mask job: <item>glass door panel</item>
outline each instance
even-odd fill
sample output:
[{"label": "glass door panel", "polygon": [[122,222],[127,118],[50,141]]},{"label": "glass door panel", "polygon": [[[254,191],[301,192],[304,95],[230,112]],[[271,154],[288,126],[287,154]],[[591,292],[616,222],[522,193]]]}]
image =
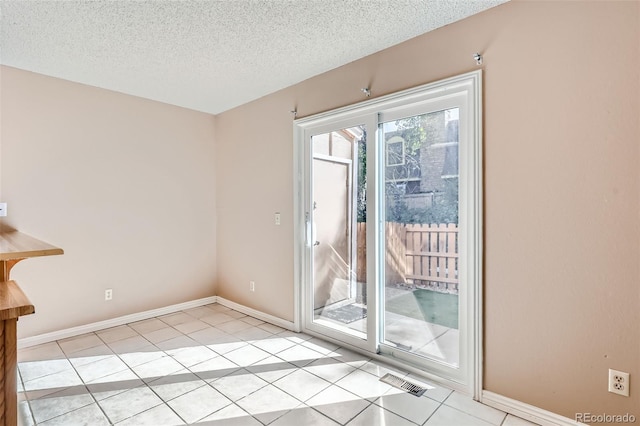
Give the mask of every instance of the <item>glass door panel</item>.
[{"label": "glass door panel", "polygon": [[365,224],[366,218],[366,134],[363,126],[356,126],[311,136],[311,177],[312,195],[311,206],[312,296],[313,324],[335,330],[366,340],[367,324]]},{"label": "glass door panel", "polygon": [[385,208],[383,213],[384,233],[384,282],[381,294],[384,321],[381,342],[401,352],[457,367],[460,361],[459,306],[458,244],[459,164],[459,107],[442,110],[381,123],[380,128],[383,147],[384,171],[383,195]]}]

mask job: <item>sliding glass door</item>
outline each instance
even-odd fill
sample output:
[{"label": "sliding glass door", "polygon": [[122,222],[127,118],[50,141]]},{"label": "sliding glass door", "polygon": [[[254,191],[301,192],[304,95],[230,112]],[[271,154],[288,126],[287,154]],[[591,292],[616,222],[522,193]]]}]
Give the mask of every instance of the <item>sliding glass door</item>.
[{"label": "sliding glass door", "polygon": [[385,274],[381,291],[382,323],[381,346],[382,352],[394,354],[419,365],[431,360],[455,370],[460,364],[460,323],[459,239],[459,145],[460,100],[455,98],[417,107],[410,106],[400,113],[382,114],[379,129],[384,151],[384,181],[382,188],[384,235],[383,245]]},{"label": "sliding glass door", "polygon": [[355,117],[346,121],[334,122],[306,129],[301,136],[304,140],[301,157],[304,186],[301,190],[304,237],[304,245],[300,255],[305,284],[302,289],[304,297],[304,329],[321,334],[367,351],[374,349],[377,333],[371,328],[375,323],[375,312],[370,311],[369,296],[375,284],[366,268],[374,266],[367,259],[367,236],[366,224],[369,219],[371,192],[376,187],[369,184],[373,179],[367,165],[371,158],[371,147],[376,145],[369,138],[368,134],[375,134],[375,122],[368,117]]},{"label": "sliding glass door", "polygon": [[481,230],[480,187],[480,73],[472,73],[295,122],[297,186],[297,285],[300,292],[300,322],[303,330],[418,368],[470,388],[477,386],[480,361]]},{"label": "sliding glass door", "polygon": [[362,247],[357,244],[365,236],[358,225],[365,220],[366,178],[363,173],[366,162],[366,132],[363,124],[314,135],[310,138],[312,160],[310,173],[311,189],[309,222],[312,235],[310,247],[313,265],[310,286],[314,290],[310,295],[313,301],[313,322],[366,340],[366,319],[367,315],[366,278],[362,271],[366,265],[365,259],[359,257],[362,253]]}]

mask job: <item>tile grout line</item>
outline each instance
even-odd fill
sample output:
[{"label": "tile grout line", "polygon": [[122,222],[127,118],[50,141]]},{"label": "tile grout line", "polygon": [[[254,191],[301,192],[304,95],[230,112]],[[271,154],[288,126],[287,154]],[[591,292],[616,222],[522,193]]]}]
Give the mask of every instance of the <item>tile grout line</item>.
[{"label": "tile grout line", "polygon": [[[239,370],[244,370],[253,375],[259,378],[267,383],[266,385],[249,393],[236,401],[230,400],[232,399],[226,396],[226,395],[215,388],[214,383],[219,379],[230,376],[238,370],[236,370],[226,375],[219,377],[215,379],[211,382],[205,382],[211,387],[233,403],[231,404],[238,407],[245,412],[255,420],[264,425],[275,422],[275,421],[292,410],[288,410],[280,416],[268,423],[263,422],[242,408],[242,407],[236,403],[249,396],[270,385],[275,387],[293,398],[299,401],[299,399],[289,394],[285,391],[279,388],[272,383],[262,379],[254,373],[249,370],[248,371],[248,367],[255,366],[259,362],[270,357],[274,357],[285,363],[289,363],[281,358],[277,357],[277,355],[267,351],[252,344],[250,340],[242,340],[242,342],[256,349],[257,349],[262,351],[270,355],[262,359],[257,361],[247,366],[240,366],[230,359],[224,356],[235,351],[243,349],[245,346],[240,347],[227,352],[223,354],[221,354],[210,348],[211,350],[219,356],[235,365],[237,365]],[[242,318],[249,317],[248,315],[243,316],[245,317],[235,318],[232,320],[220,323],[218,324],[222,324],[236,320],[242,321]],[[211,327],[224,332],[224,330],[220,330],[216,325],[210,324],[205,321],[203,321]],[[288,376],[296,371],[292,371],[274,381],[276,381]],[[263,324],[254,325],[247,323],[254,328],[260,328],[259,326]],[[224,407],[204,417],[205,418],[223,409]],[[277,335],[261,328],[263,330],[271,334],[272,337]],[[278,352],[279,353],[291,348],[288,348]],[[189,367],[185,367],[190,371],[191,371]],[[197,373],[192,373],[199,377]],[[293,342],[294,344],[293,348],[297,343]],[[301,404],[305,404],[302,401]]]},{"label": "tile grout line", "polygon": [[[277,356],[279,354],[296,346],[300,346],[306,349],[314,351],[323,357],[327,356],[303,345],[308,341],[304,340],[302,343],[291,342],[295,344],[288,348],[282,350],[274,354],[270,352],[264,350],[258,347],[253,345],[250,341],[244,341],[251,346],[258,349],[262,350],[265,352],[269,353],[269,355],[277,358],[286,363],[288,363],[294,366],[295,370],[288,373],[263,387],[248,394],[244,396],[237,401],[239,401],[251,395],[269,385],[271,385],[275,387],[279,390],[291,397],[300,402],[301,405],[314,409],[314,411],[318,411],[321,415],[322,413],[312,407],[308,406],[305,401],[302,401],[298,398],[286,391],[286,390],[282,389],[276,385],[274,383],[298,371],[302,370],[306,372],[303,368],[315,361],[311,361],[304,365],[300,366],[293,364]],[[329,383],[327,387],[319,391],[308,399],[310,399],[314,396],[320,393],[330,387],[333,386],[339,387],[341,389],[350,393],[352,393],[343,388],[318,376],[315,376]],[[298,408],[298,407],[287,411],[280,416],[266,424],[269,424],[274,422],[281,417],[294,410]],[[246,367],[255,366],[255,364],[261,361],[261,360],[249,365],[245,367],[240,367],[246,370]],[[231,362],[234,362],[229,359],[225,357],[226,354],[221,354],[219,355]],[[243,348],[240,348],[227,352],[230,353]],[[363,410],[367,408],[372,403],[369,403]],[[272,334],[272,336],[277,336],[277,334]],[[341,347],[339,347],[333,351],[334,352]],[[251,373],[251,371],[247,370],[252,374],[255,375],[255,373]],[[259,421],[264,424],[265,423],[257,419]],[[345,376],[345,377],[352,373],[352,372]],[[308,372],[310,374],[314,373]],[[255,418],[254,416],[251,417]],[[286,338],[287,337],[281,337]]]},{"label": "tile grout line", "polygon": [[[273,384],[273,382],[267,382],[267,385],[266,385],[261,388],[249,393],[236,401],[232,401],[233,403],[237,405],[241,408],[243,408],[236,403],[236,402],[246,398],[249,396],[270,385],[275,387],[279,390],[297,400],[301,402],[301,404],[305,404],[297,398]],[[292,364],[287,361],[281,358],[280,358],[275,354],[273,354],[253,345],[250,341],[244,341],[244,342],[253,347],[259,349],[280,360],[285,363],[291,364],[292,365],[296,368],[298,369],[301,367],[299,367],[294,364]],[[249,415],[257,421],[263,424],[267,425],[276,421],[276,420],[290,412],[292,410],[287,410],[285,413],[268,423],[266,423],[266,424],[259,419],[254,416],[250,413],[248,413]],[[240,367],[240,369],[243,369],[247,371],[253,375],[256,375],[259,379],[260,377],[246,368],[248,367],[255,366],[256,363],[260,362],[269,357],[267,357],[263,359],[255,362],[254,363],[244,367]],[[218,355],[222,357],[228,361],[234,363],[232,364],[236,364],[233,361],[223,356],[236,350],[242,349],[242,347],[241,347],[228,352],[224,354],[220,354]],[[297,370],[294,370],[275,380],[273,381],[275,382],[284,378],[294,373]],[[286,350],[290,349],[292,347],[279,351],[278,353],[284,352]],[[220,377],[221,378],[230,376],[232,373],[228,374],[228,375]],[[271,333],[272,337],[278,335],[276,334]],[[293,347],[295,347],[295,343]],[[258,326],[253,326],[256,327]],[[265,379],[260,379],[263,380]]]},{"label": "tile grout line", "polygon": [[[107,415],[99,404],[92,392],[89,389],[84,381],[84,380],[77,370],[76,366],[70,361],[69,357],[72,354],[67,354],[62,347],[57,339],[55,342],[65,356],[65,358],[75,373],[81,381],[82,385],[93,402],[82,406],[64,413],[58,415],[46,420],[45,422],[55,419],[68,414],[79,410],[95,403],[96,405],[103,414],[109,423],[112,424],[112,423]],[[51,394],[51,395],[60,392],[77,386],[71,386]],[[35,414],[34,417],[34,425],[39,424],[35,420]],[[93,332],[85,334],[95,334],[99,338],[96,333]],[[90,348],[85,349],[90,349],[98,346],[93,346]],[[75,352],[80,352],[80,350]]]},{"label": "tile grout line", "polygon": [[[71,365],[74,370],[83,384],[83,385],[100,411],[111,425],[115,424],[113,423],[108,415],[103,408],[99,403],[83,378],[77,370],[75,365],[69,360],[69,355],[63,350],[66,358]],[[112,350],[108,345],[96,332],[92,332],[101,342],[111,350]],[[59,344],[59,341],[55,341],[62,348]],[[70,413],[70,412],[63,414],[64,415]],[[78,410],[72,410],[72,412]],[[91,349],[90,347],[86,349]],[[118,355],[114,353],[116,356]]]},{"label": "tile grout line", "polygon": [[[18,371],[18,376],[22,385],[23,393],[24,398],[27,403],[27,406],[29,410],[29,414],[34,425],[36,425],[37,424],[35,418],[35,416],[32,409],[31,404],[30,398],[28,396],[26,389],[24,385],[24,380],[22,379],[22,375],[19,370],[18,366],[15,367]],[[18,413],[18,418],[20,415],[20,413]],[[57,341],[56,344],[57,346]]]},{"label": "tile grout line", "polygon": [[[132,327],[129,327],[132,329],[139,335],[150,343],[151,345],[155,347],[166,356],[179,364],[184,368],[204,382],[204,385],[166,401],[149,385],[153,382],[147,382],[134,371],[125,361],[120,358],[120,354],[116,354],[121,361],[125,364],[134,375],[140,379],[142,383],[162,401],[162,404],[155,406],[129,417],[130,418],[134,417],[161,405],[165,405],[181,420],[186,424],[190,424],[177,412],[176,412],[168,402],[194,391],[200,389],[209,384],[199,376],[191,371],[190,369],[160,348],[154,343],[145,338],[139,331]],[[171,325],[162,320],[158,317],[154,317],[153,319],[157,319],[171,328],[179,332],[184,336],[188,336],[188,335],[176,329]],[[178,311],[190,316],[186,311]],[[154,361],[149,361],[139,365],[143,365]],[[198,318],[193,317],[195,320],[201,320]],[[209,305],[205,305],[199,308],[203,308]],[[214,414],[212,412],[208,415]],[[142,320],[147,322],[148,320]],[[128,326],[130,324],[124,324]],[[214,413],[218,411],[217,409]]]},{"label": "tile grout line", "polygon": [[[162,403],[154,406],[121,420],[122,421],[126,420],[162,405],[166,405],[176,416],[186,424],[188,424],[168,403],[159,395],[155,391],[147,382],[134,371],[132,367],[123,360],[120,355],[114,351],[114,354],[123,364],[127,366],[127,369],[141,381],[143,385],[138,388],[147,387]],[[133,330],[136,334],[146,340],[150,345],[155,347],[167,357],[173,358],[163,350],[159,348],[152,342],[147,339],[137,330],[129,325],[134,323],[126,323],[128,324],[123,324]],[[96,399],[96,403],[103,412],[112,425],[115,424],[106,413],[103,409],[99,402]],[[113,350],[106,341],[104,341],[98,334],[98,337],[109,349],[113,351]],[[105,398],[105,400],[119,395],[135,388],[124,391],[115,395]],[[161,320],[157,316],[152,319],[157,319],[170,327],[171,326]],[[142,365],[155,361],[156,360],[152,360],[145,363],[139,364]],[[128,339],[126,338],[120,339],[113,342],[112,343],[123,340]],[[139,322],[148,321],[149,319],[141,321],[136,321]],[[81,377],[81,380],[85,381]]]},{"label": "tile grout line", "polygon": [[[209,382],[201,377],[196,373],[190,370],[194,366],[189,367],[184,364],[172,356],[162,349],[158,348],[158,350],[164,353],[165,355],[179,364],[186,370],[190,373],[194,375],[204,382],[205,384],[197,388],[184,393],[175,397],[170,400],[166,401],[159,395],[153,389],[150,385],[152,382],[148,383],[142,378],[125,363],[132,373],[139,377],[140,379],[164,404],[182,420],[187,424],[186,420],[175,411],[168,403],[170,401],[202,388],[208,386],[214,390],[222,395],[232,403],[227,405],[226,406],[207,414],[197,421],[200,421],[209,416],[231,405],[235,405],[243,411],[245,412],[247,411],[243,409],[232,400],[218,390],[213,386],[213,382]],[[179,313],[183,313],[190,316],[196,320],[200,321],[208,325],[208,326],[216,329],[227,334],[224,330],[221,330],[214,325],[210,324],[205,321],[201,320],[205,317],[197,318],[192,316],[184,311],[179,311]],[[187,334],[177,329],[172,325],[165,322],[159,317],[153,317],[159,320],[165,324],[169,327],[174,329],[183,335],[189,337]],[[237,366],[237,364],[227,358],[211,349],[217,356],[221,357],[228,361]],[[240,319],[248,316],[244,315],[244,317],[236,318],[231,317],[231,320],[220,323],[221,324],[226,322],[230,322],[236,320],[242,320]],[[234,373],[236,370],[225,375],[218,378],[226,377]],[[139,334],[144,338],[145,337],[132,327],[131,328]],[[202,346],[209,347],[202,343],[198,342],[197,343]],[[158,406],[150,408],[144,411],[147,411]],[[215,313],[224,313],[222,312],[212,311]],[[200,308],[204,308],[209,305],[205,305]],[[151,343],[152,345],[157,347],[155,343]],[[240,370],[244,367],[238,366]],[[256,325],[251,327],[257,327]],[[168,339],[164,341],[172,340]],[[148,362],[153,362],[152,360]],[[207,362],[206,360],[202,362]],[[142,414],[139,413],[135,415]],[[165,342],[163,341],[158,343]],[[250,415],[252,414],[246,413]],[[229,351],[232,352],[234,351]]]},{"label": "tile grout line", "polygon": [[[426,426],[429,421],[444,404],[444,400],[445,400],[449,397],[448,396],[442,401],[435,401],[439,403],[438,404],[437,408],[432,412],[422,424],[424,426]],[[434,401],[436,400],[431,399]]]},{"label": "tile grout line", "polygon": [[[445,405],[450,408],[462,413],[480,420],[485,423],[492,424],[491,422],[476,415],[453,406],[444,403],[456,392],[454,391],[450,393],[450,394],[444,401],[443,399],[442,405]],[[506,412],[502,412],[501,410],[496,410],[501,412],[505,415],[503,419],[500,423],[501,426],[504,421],[505,421],[507,414]],[[480,403],[477,404],[481,404],[484,407],[492,408]],[[473,402],[477,402],[478,401],[472,400]]]},{"label": "tile grout line", "polygon": [[[344,425],[351,421],[365,410],[371,406],[374,403],[366,398],[363,398],[359,396],[339,385],[336,382],[343,379],[348,376],[357,371],[363,366],[356,368],[343,377],[339,379],[334,382],[330,382],[323,378],[318,376],[317,377],[328,382],[329,386],[318,392],[311,397],[306,400],[310,399],[332,386],[334,386],[359,398],[364,401],[367,401],[367,405],[359,411],[352,417],[343,424]],[[298,366],[292,363],[298,370],[302,370],[307,371],[303,369],[315,361],[312,361],[302,366]],[[278,387],[278,389],[297,400],[300,401],[298,398],[290,394],[284,390]],[[305,401],[300,402],[307,407],[308,407],[313,409],[323,415],[323,413],[317,410],[313,407],[307,405]],[[307,340],[303,341],[305,342],[295,344],[310,350],[313,350],[303,345]],[[294,371],[278,379],[279,380],[289,375],[294,373]],[[343,347],[339,347],[332,351],[332,353]],[[328,355],[320,354],[324,357],[328,357]],[[341,362],[347,364],[343,361],[337,360],[335,361]],[[314,373],[308,372],[310,375]],[[291,411],[293,410],[288,410],[287,413]],[[365,371],[363,371],[366,373],[371,374]],[[366,364],[366,363],[362,365],[364,366]],[[286,413],[282,415],[284,416],[286,414]],[[282,351],[281,352],[285,351],[286,349]],[[327,417],[329,416],[324,415]],[[331,358],[334,359],[336,358]]]},{"label": "tile grout line", "polygon": [[[169,400],[165,401],[151,386],[151,382],[147,382],[141,377],[125,362],[130,371],[137,376],[147,388],[157,396],[163,403],[153,407],[152,407],[142,412],[128,418],[136,416],[157,407],[161,405],[165,405],[181,420],[186,424],[189,423],[179,414],[173,408],[168,402],[173,400],[202,388],[206,386],[210,387],[231,401],[231,404],[227,405],[204,416],[199,421],[213,414],[214,414],[230,405],[234,405],[234,401],[233,401],[213,387],[211,384],[195,373],[188,367],[178,360],[169,354],[164,350],[160,348],[157,349],[162,352],[166,356],[179,364],[186,370],[190,373],[194,375],[204,382],[204,385],[179,395]],[[167,328],[171,328],[177,331],[183,336],[189,337],[187,334],[179,330],[172,325],[162,320],[161,317],[153,317],[156,319],[167,325]],[[205,317],[197,318],[192,316],[188,313],[184,311],[179,311],[179,313],[183,313],[190,316],[195,320],[203,322],[209,326],[217,329],[217,327],[202,320]],[[157,347],[157,344],[152,342],[144,337],[139,331],[131,327],[131,328],[143,338],[149,342],[154,346]],[[157,343],[161,343],[172,339],[167,339]],[[208,346],[199,342],[197,343],[201,345]],[[219,356],[222,356],[216,352],[211,350]],[[203,308],[209,305],[203,305],[202,308]],[[147,364],[148,362],[141,364],[142,365]],[[127,326],[130,324],[126,324]],[[159,378],[155,379],[158,380]],[[150,362],[154,361],[149,361]]]}]

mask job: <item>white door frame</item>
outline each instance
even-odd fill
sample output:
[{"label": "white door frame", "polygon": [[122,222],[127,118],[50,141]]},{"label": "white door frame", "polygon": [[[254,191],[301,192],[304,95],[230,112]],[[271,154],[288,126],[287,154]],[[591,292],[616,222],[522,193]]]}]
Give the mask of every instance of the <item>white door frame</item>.
[{"label": "white door frame", "polygon": [[[311,132],[320,133],[363,124],[367,126],[369,143],[367,148],[368,162],[377,166],[368,168],[368,190],[367,222],[374,225],[375,229],[367,234],[367,249],[378,253],[381,242],[380,205],[378,190],[380,151],[377,130],[377,112],[391,114],[396,109],[403,109],[410,104],[418,106],[465,92],[470,113],[467,122],[470,143],[461,146],[459,169],[466,172],[465,182],[460,181],[460,198],[468,201],[458,214],[466,221],[466,232],[460,234],[460,246],[468,248],[466,269],[460,278],[466,280],[469,292],[467,299],[460,304],[470,314],[467,319],[466,354],[460,353],[460,363],[466,366],[467,370],[462,378],[441,377],[442,381],[479,399],[482,391],[483,342],[482,303],[483,252],[482,237],[483,212],[482,199],[482,71],[468,73],[353,105],[294,121],[294,289],[295,305],[294,310],[296,329],[301,331],[304,327],[306,274],[305,257],[306,244],[310,237],[305,221],[305,214],[308,210],[305,200],[305,186],[310,168],[309,157],[305,158],[305,148],[306,138]],[[368,322],[368,343],[364,345],[355,345],[354,349],[366,350],[369,356],[377,352],[380,332],[376,319],[378,305],[377,288],[374,295],[368,292],[368,311],[372,320]],[[378,284],[381,276],[380,260],[376,254],[367,269],[368,281],[373,280]],[[426,376],[439,375],[438,371],[425,371]],[[341,340],[339,336],[329,335],[323,337]]]},{"label": "white door frame", "polygon": [[[312,282],[313,264],[311,248],[313,243],[312,228],[313,193],[311,178],[313,171],[313,154],[305,144],[309,144],[312,136],[363,125],[375,136],[376,119],[369,114],[356,113],[344,115],[337,120],[330,116],[328,120],[314,120],[311,125],[297,128],[299,134],[295,137],[304,142],[294,148],[297,160],[294,166],[294,173],[298,174],[296,192],[296,207],[294,231],[297,238],[294,253],[295,271],[297,284],[294,292],[296,300],[295,319],[296,329],[318,334],[338,341],[343,345],[366,351],[376,351],[379,330],[375,327],[377,311],[370,308],[376,296],[368,297],[366,338],[362,339],[357,332],[350,333],[349,330],[336,330],[313,323],[313,308],[307,303],[312,295],[307,286],[300,284]],[[370,184],[367,188],[367,211],[374,211],[377,218],[377,198],[374,193],[376,185]],[[373,263],[368,265],[367,276],[375,279],[368,279],[367,294],[375,293],[375,283],[379,274]],[[374,166],[367,169],[367,182],[376,182],[378,170]],[[376,151],[374,141],[368,144],[368,161],[375,161]],[[378,246],[371,235],[367,235],[368,252]]]}]

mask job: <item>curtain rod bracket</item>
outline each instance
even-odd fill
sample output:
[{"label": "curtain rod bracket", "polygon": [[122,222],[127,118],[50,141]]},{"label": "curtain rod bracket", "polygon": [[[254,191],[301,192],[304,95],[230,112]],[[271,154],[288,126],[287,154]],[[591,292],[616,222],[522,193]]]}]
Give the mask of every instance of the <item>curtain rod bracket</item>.
[{"label": "curtain rod bracket", "polygon": [[482,65],[483,61],[483,58],[481,54],[479,53],[475,53],[473,56],[473,58],[476,62],[477,65]]},{"label": "curtain rod bracket", "polygon": [[370,97],[371,95],[371,93],[370,88],[366,87],[367,88],[362,88],[361,91],[367,96],[365,97]]}]

